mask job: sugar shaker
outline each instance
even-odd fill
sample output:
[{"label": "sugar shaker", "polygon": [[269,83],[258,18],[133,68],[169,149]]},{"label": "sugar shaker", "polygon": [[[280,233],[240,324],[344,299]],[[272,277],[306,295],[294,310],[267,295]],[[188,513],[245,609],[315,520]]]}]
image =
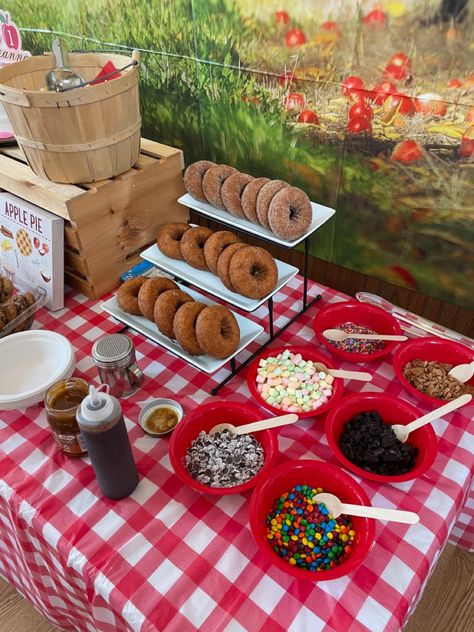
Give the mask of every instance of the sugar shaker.
[{"label": "sugar shaker", "polygon": [[110,394],[118,398],[127,396],[131,394],[140,386],[144,379],[144,377],[137,364],[134,345],[130,338],[123,334],[109,334],[98,339],[94,344],[92,350],[92,357],[94,362],[98,368],[99,377],[101,382],[108,385]]}]

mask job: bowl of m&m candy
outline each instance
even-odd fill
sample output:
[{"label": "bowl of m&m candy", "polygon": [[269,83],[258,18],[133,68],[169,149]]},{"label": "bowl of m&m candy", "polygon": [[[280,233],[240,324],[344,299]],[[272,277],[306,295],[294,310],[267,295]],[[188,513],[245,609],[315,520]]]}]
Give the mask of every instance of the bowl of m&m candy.
[{"label": "bowl of m&m candy", "polygon": [[170,460],[176,474],[184,484],[200,492],[218,496],[240,493],[252,488],[263,478],[267,476],[274,465],[278,456],[278,442],[271,429],[239,435],[226,430],[214,433],[209,431],[219,424],[231,424],[236,427],[261,420],[262,415],[258,408],[245,403],[217,400],[205,404],[197,405],[176,427],[171,436],[169,451]]},{"label": "bowl of m&m candy", "polygon": [[335,367],[327,356],[311,346],[301,347],[282,347],[267,349],[250,364],[247,374],[247,384],[251,394],[260,405],[274,413],[291,412],[298,414],[300,418],[311,417],[325,413],[342,396],[343,386],[343,380],[332,376],[329,371]]},{"label": "bowl of m&m candy", "polygon": [[380,358],[392,352],[399,343],[393,341],[367,340],[348,337],[340,341],[330,340],[324,336],[323,331],[331,329],[338,329],[350,334],[370,334],[401,335],[402,331],[396,319],[390,314],[379,307],[355,301],[345,301],[326,305],[315,315],[313,322],[313,327],[317,340],[334,355],[349,362],[366,362]]},{"label": "bowl of m&m candy", "polygon": [[313,460],[287,461],[273,469],[270,477],[260,482],[253,491],[249,509],[250,526],[257,545],[267,560],[282,570],[298,578],[316,582],[336,579],[353,571],[365,560],[374,541],[375,533],[374,520],[342,514],[337,518],[332,516],[324,503],[318,503],[315,498],[316,494],[326,492],[336,495],[342,502],[363,505],[370,505],[367,495],[358,483],[337,466]]}]

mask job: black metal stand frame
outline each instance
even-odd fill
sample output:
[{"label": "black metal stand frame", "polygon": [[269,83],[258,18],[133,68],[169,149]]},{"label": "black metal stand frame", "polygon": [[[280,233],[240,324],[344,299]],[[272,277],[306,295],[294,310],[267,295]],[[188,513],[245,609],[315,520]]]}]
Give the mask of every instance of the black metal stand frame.
[{"label": "black metal stand frame", "polygon": [[216,395],[220,389],[224,386],[236,375],[249,364],[268,346],[307,310],[321,298],[320,293],[308,302],[307,290],[308,286],[308,264],[310,235],[304,239],[303,288],[303,302],[302,309],[279,329],[275,332],[274,328],[273,313],[273,296],[267,300],[268,312],[269,337],[265,343],[260,346],[258,350],[248,357],[245,361],[237,365],[234,357],[230,361],[230,374],[210,391],[210,395]]},{"label": "black metal stand frame", "polygon": [[[321,298],[320,293],[308,302],[307,290],[308,288],[308,264],[310,239],[311,235],[308,235],[304,240],[303,286],[302,308],[299,312],[284,324],[284,325],[275,332],[273,314],[273,296],[267,300],[268,312],[268,322],[269,336],[265,343],[259,347],[260,348],[240,364],[238,366],[234,357],[229,360],[230,367],[230,371],[228,376],[213,388],[210,392],[211,395],[216,395],[222,387],[226,385],[230,380],[249,364],[269,345],[305,312]],[[122,333],[128,329],[129,325],[125,325],[116,333]],[[262,238],[264,240],[273,243],[273,241]],[[188,283],[183,284],[188,285]]]}]

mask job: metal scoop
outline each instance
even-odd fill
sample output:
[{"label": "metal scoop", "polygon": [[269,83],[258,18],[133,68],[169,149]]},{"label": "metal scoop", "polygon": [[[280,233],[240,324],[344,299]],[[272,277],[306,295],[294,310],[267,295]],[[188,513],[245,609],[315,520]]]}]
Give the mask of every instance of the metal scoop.
[{"label": "metal scoop", "polygon": [[67,67],[68,60],[67,57],[67,52],[64,45],[60,39],[54,39],[52,46],[53,51],[56,61],[56,68],[48,72],[46,76],[46,84],[49,91],[54,91],[59,92],[70,89],[80,87],[84,84],[84,80],[78,73]]}]

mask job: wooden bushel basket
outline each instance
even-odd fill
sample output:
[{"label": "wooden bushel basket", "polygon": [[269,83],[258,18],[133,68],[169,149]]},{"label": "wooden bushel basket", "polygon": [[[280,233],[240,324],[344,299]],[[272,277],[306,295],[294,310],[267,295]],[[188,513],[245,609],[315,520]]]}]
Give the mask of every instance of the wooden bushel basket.
[{"label": "wooden bushel basket", "polygon": [[[82,183],[102,180],[124,173],[137,161],[140,150],[141,121],[138,83],[139,77],[139,64],[122,71],[119,77],[98,84],[76,88],[65,92],[50,92],[45,89],[45,75],[56,65],[53,55],[31,57],[0,69],[0,97],[12,125],[17,141],[22,148],[30,166],[35,173],[55,182],[66,183]],[[69,66],[79,73],[86,82],[95,78],[109,59],[118,69],[131,63],[130,57],[106,53],[70,53]],[[138,60],[138,51],[134,51],[133,58]]]}]

